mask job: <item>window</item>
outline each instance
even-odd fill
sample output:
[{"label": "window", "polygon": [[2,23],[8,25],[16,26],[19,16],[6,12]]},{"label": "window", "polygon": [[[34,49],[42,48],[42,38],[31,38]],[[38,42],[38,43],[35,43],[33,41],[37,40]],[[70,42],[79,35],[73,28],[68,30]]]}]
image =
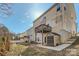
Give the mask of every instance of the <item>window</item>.
[{"label": "window", "polygon": [[3,36],[2,39],[3,43],[5,40]]},{"label": "window", "polygon": [[46,22],[46,17],[43,17],[43,19],[41,19],[41,24],[45,24]]},{"label": "window", "polygon": [[39,37],[38,36],[37,41],[39,41]]},{"label": "window", "polygon": [[60,11],[60,4],[58,4],[57,7],[57,11]]},{"label": "window", "polygon": [[43,18],[46,19],[46,17]]},{"label": "window", "polygon": [[38,40],[39,42],[39,39]]},{"label": "window", "polygon": [[64,5],[64,10],[66,10],[66,7]]},{"label": "window", "polygon": [[66,4],[64,4],[64,10],[66,10]]},{"label": "window", "polygon": [[48,26],[50,25],[48,24],[47,24]]},{"label": "window", "polygon": [[45,44],[46,42],[46,36],[45,38]]}]

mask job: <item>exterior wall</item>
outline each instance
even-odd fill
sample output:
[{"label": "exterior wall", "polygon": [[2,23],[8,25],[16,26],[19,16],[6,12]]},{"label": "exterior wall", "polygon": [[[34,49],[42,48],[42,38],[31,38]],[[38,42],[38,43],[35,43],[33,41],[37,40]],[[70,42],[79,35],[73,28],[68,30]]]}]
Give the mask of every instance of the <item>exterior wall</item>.
[{"label": "exterior wall", "polygon": [[[70,3],[71,4],[66,4],[62,4],[62,8],[63,21],[63,28],[67,31],[73,33],[71,34],[76,34],[76,24],[75,19],[76,21],[76,16],[74,8],[74,5]],[[67,10],[63,10],[64,9],[64,5],[65,5],[66,9]]]},{"label": "exterior wall", "polygon": [[71,38],[71,33],[67,31],[63,30],[60,31],[61,39],[61,43],[64,43]]},{"label": "exterior wall", "polygon": [[[37,40],[36,41],[37,43],[41,43],[42,45],[42,33],[37,33],[36,38]],[[43,33],[43,44],[45,44],[45,42],[44,41],[47,34],[48,33]]]},{"label": "exterior wall", "polygon": [[35,41],[34,36],[35,38],[34,33],[35,35],[34,28],[33,27],[27,30],[27,36],[29,36],[29,39],[27,40],[31,41]]},{"label": "exterior wall", "polygon": [[54,36],[54,46],[58,46],[56,45],[60,44],[60,37],[55,35]]},{"label": "exterior wall", "polygon": [[[58,33],[62,28],[62,24],[60,16],[61,16],[61,12],[60,11],[58,12],[56,11],[56,7],[52,7],[54,8],[50,8],[52,9],[45,14],[36,20],[33,24],[34,28],[38,26],[43,23],[44,24],[48,25],[49,23],[49,26],[53,27],[52,28],[52,32],[54,32]],[[42,36],[39,36],[42,34],[38,35],[42,41],[42,37],[41,39]],[[43,18],[47,17],[46,18],[46,19]],[[57,21],[57,25],[56,23]],[[46,21],[43,21],[44,20]],[[44,35],[45,37],[45,34]],[[44,38],[44,37],[43,36],[43,38]]]},{"label": "exterior wall", "polygon": [[20,40],[29,40],[26,38],[22,38],[25,36],[27,36],[27,33],[25,32],[20,34],[19,33],[18,38],[20,38]]},{"label": "exterior wall", "polygon": [[[53,32],[57,33],[61,35],[61,42],[63,43],[68,40],[71,36],[71,35],[76,34],[76,21],[75,23],[76,16],[73,4],[69,3],[70,4],[66,3],[68,4],[60,4],[60,11],[57,11],[57,5],[59,4],[55,4],[54,7],[51,8],[37,19],[37,20],[34,21],[33,26],[35,30],[35,26],[36,27],[43,23],[44,24],[48,25],[52,27],[52,32]],[[37,36],[41,37],[41,33],[40,35]],[[63,34],[62,35],[62,33],[63,33]],[[41,39],[41,38],[40,37],[40,39]]]},{"label": "exterior wall", "polygon": [[[59,30],[59,27],[60,27],[60,30],[62,26],[61,18],[60,17],[62,13],[60,11],[58,12],[56,11],[56,6],[55,7],[51,8],[51,10],[50,10],[45,14],[36,20],[33,24],[34,28],[40,25],[41,23],[43,23],[47,25],[49,24],[49,26],[51,26],[52,27],[52,31],[54,31],[55,30],[56,33]],[[46,17],[45,21],[44,21],[44,17]],[[56,24],[56,22],[59,22]],[[57,28],[55,29],[55,28]],[[59,26],[60,25],[60,26]],[[58,28],[58,29],[57,29]]]},{"label": "exterior wall", "polygon": [[41,33],[37,33],[36,40],[37,38],[36,42],[41,43],[42,43],[42,37]]}]

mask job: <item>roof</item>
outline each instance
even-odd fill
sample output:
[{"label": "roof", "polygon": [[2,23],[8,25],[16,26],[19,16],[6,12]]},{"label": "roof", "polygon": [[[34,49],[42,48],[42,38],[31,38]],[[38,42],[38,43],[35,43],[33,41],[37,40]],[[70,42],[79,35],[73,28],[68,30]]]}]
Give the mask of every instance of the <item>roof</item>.
[{"label": "roof", "polygon": [[0,29],[4,30],[8,32],[9,31],[7,27],[0,23]]},{"label": "roof", "polygon": [[0,28],[4,27],[4,25],[0,23]]},{"label": "roof", "polygon": [[26,30],[26,32],[32,30],[33,26],[31,27],[30,28]]},{"label": "roof", "polygon": [[52,34],[60,36],[60,34],[53,32],[51,32]]},{"label": "roof", "polygon": [[33,23],[37,21],[38,19],[44,15],[53,8],[58,4],[60,3],[56,3],[54,4],[46,11],[33,22]]},{"label": "roof", "polygon": [[51,32],[51,28],[52,30],[51,26],[43,24],[39,25],[39,26],[35,28],[35,31],[39,33],[42,33],[43,30],[43,33],[50,32]]},{"label": "roof", "polygon": [[48,35],[51,34],[58,36],[62,36],[61,35],[55,32],[49,32]]}]

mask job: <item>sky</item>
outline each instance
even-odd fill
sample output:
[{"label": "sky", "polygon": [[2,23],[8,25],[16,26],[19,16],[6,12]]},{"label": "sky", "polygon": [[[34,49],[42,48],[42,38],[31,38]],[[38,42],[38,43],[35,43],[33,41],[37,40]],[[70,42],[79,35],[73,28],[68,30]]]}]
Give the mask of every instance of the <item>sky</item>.
[{"label": "sky", "polygon": [[[5,17],[5,14],[1,14],[3,12],[0,12],[0,19],[0,23],[4,24],[10,31],[11,32],[16,33],[16,34],[24,32],[28,29],[33,26],[33,21],[37,18],[47,10],[54,4],[52,3],[34,3],[36,4],[30,3],[23,4],[21,3],[17,3],[15,4],[10,4],[12,13],[11,15]],[[76,13],[77,17],[76,22],[78,23],[79,22],[79,10],[78,12],[79,8],[79,4],[74,4],[75,6]],[[78,28],[77,30],[79,33],[79,24],[78,24]]]}]

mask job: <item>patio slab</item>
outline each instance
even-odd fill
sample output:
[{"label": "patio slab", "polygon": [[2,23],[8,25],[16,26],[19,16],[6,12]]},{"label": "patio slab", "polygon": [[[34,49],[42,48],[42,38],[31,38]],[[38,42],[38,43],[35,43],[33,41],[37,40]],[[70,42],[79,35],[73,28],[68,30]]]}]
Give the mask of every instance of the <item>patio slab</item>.
[{"label": "patio slab", "polygon": [[72,44],[64,44],[54,47],[48,46],[44,46],[40,44],[36,46],[38,46],[44,48],[50,49],[53,50],[60,51],[66,48]]}]

